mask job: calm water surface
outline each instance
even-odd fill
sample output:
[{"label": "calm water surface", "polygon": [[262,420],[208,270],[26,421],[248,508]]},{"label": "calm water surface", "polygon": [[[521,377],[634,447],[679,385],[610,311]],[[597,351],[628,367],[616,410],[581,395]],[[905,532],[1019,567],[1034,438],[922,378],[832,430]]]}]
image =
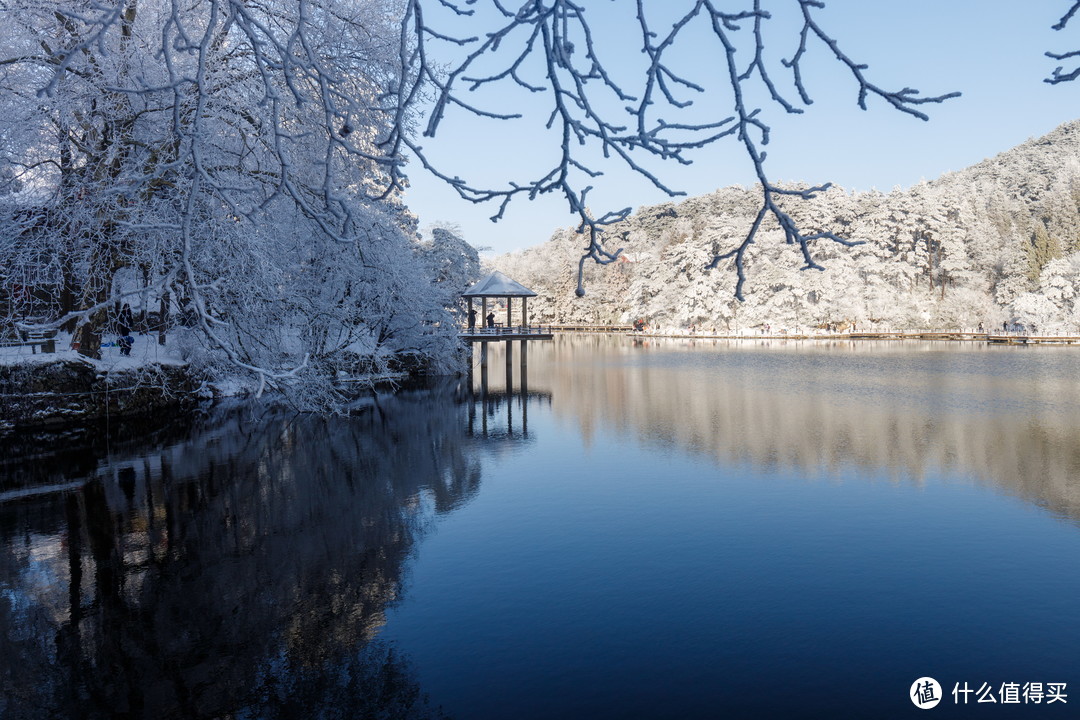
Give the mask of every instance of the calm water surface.
[{"label": "calm water surface", "polygon": [[[8,440],[0,452],[0,718],[101,717],[162,718],[550,718],[923,717],[908,696],[915,679],[930,675],[944,687],[937,717],[1077,717],[1080,700],[1080,349],[1004,348],[939,344],[716,343],[573,336],[530,346],[525,369],[519,348],[491,347],[486,370],[476,363],[472,379],[368,402],[352,418],[328,420],[246,408],[222,408],[180,428],[163,423]],[[1067,702],[1002,704],[1002,684],[1063,683]],[[952,690],[967,683],[968,705],[956,705]]]}]

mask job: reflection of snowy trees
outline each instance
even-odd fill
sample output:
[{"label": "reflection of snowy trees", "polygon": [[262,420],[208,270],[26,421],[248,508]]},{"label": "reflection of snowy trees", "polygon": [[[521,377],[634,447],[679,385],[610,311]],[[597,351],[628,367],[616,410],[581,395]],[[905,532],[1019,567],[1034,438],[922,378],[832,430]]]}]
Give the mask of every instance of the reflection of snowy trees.
[{"label": "reflection of snowy trees", "polygon": [[[0,505],[0,584],[0,691],[4,718],[79,717],[289,717],[299,709],[309,716],[420,718],[441,715],[428,706],[404,657],[375,639],[388,608],[403,595],[405,562],[436,513],[451,509],[477,491],[481,468],[464,450],[466,420],[452,396],[402,395],[352,418],[324,419],[307,415],[251,418],[249,410],[206,421],[185,439],[155,450],[134,441],[127,451],[114,451],[81,491]],[[81,476],[66,464],[53,469],[70,480]]]},{"label": "reflection of snowy trees", "polygon": [[571,300],[556,283],[581,242],[573,231],[560,231],[544,246],[498,258],[496,266],[541,292],[532,308],[537,319],[571,322],[628,322],[641,317],[654,326],[676,328],[696,327],[734,332],[770,323],[774,329],[818,327],[833,323],[855,323],[861,329],[998,326],[1007,319],[1052,332],[1080,330],[1068,287],[1080,244],[1080,165],[1074,159],[1080,151],[1080,125],[1073,123],[968,169],[902,191],[847,193],[836,187],[790,209],[803,227],[834,227],[866,243],[850,250],[824,246],[818,253],[829,269],[823,273],[800,272],[775,249],[762,244],[748,263],[745,304],[732,303],[722,279],[703,270],[702,256],[738,245],[755,212],[754,192],[732,187],[679,203],[640,209],[634,216],[610,229],[625,247],[625,262],[588,277],[598,290],[596,299]]},{"label": "reflection of snowy trees", "polygon": [[669,443],[727,466],[734,464],[796,471],[799,476],[828,478],[857,476],[915,482],[944,473],[973,478],[1080,523],[1080,488],[1077,483],[1080,389],[1074,381],[1074,349],[1048,349],[1037,357],[1020,354],[987,358],[982,353],[953,346],[883,343],[873,349],[844,343],[807,345],[785,341],[705,341],[645,340],[634,344],[625,337],[566,335],[535,351],[538,359],[530,375],[531,386],[552,392],[552,411],[590,442],[600,428],[614,426],[661,446]]}]

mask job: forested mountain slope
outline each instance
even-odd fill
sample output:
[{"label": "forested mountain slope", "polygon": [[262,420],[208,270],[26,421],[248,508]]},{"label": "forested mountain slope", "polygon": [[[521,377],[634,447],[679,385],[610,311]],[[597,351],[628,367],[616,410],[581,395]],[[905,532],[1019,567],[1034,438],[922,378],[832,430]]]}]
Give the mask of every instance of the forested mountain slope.
[{"label": "forested mountain slope", "polygon": [[730,259],[713,270],[704,269],[715,253],[731,251],[745,236],[760,205],[758,188],[729,187],[681,202],[645,207],[609,230],[609,246],[626,248],[619,262],[605,267],[586,267],[586,298],[574,296],[577,261],[585,240],[571,228],[560,230],[540,246],[495,258],[490,264],[540,293],[530,307],[534,321],[625,323],[641,317],[654,328],[699,327],[732,333],[769,324],[774,330],[856,323],[860,329],[999,326],[1004,322],[1019,322],[1039,332],[1080,332],[1077,285],[1080,280],[1080,120],[975,165],[905,190],[848,192],[836,186],[812,199],[782,198],[782,205],[806,233],[830,230],[863,245],[847,248],[825,239],[813,243],[813,255],[826,271],[804,270],[796,247],[786,245],[775,223],[760,235],[746,258],[745,303],[734,299],[735,271]]}]

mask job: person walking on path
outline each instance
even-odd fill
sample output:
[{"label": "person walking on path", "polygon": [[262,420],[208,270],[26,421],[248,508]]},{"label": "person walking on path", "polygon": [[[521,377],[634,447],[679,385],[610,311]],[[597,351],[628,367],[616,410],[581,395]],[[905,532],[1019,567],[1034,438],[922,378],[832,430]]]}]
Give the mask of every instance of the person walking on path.
[{"label": "person walking on path", "polygon": [[116,328],[118,336],[117,345],[122,356],[130,356],[134,341],[131,335],[131,328],[134,323],[132,309],[126,302],[117,316]]}]

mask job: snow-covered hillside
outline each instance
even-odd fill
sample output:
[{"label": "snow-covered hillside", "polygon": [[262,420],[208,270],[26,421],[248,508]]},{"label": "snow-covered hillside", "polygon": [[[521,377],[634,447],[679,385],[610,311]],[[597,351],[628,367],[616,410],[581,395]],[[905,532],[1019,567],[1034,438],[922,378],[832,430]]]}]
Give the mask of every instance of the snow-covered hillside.
[{"label": "snow-covered hillside", "polygon": [[1039,332],[1080,332],[1077,285],[1080,280],[1080,120],[971,167],[904,190],[849,192],[835,186],[812,200],[784,198],[784,208],[806,232],[830,231],[864,244],[849,249],[824,239],[814,245],[814,257],[826,271],[802,270],[801,258],[775,225],[759,235],[746,260],[745,303],[734,299],[735,273],[731,260],[710,271],[705,267],[715,255],[733,249],[745,236],[759,207],[759,188],[726,187],[706,196],[639,209],[631,218],[608,229],[608,246],[625,248],[619,263],[586,267],[586,297],[574,295],[578,256],[586,241],[571,228],[558,231],[543,245],[495,258],[491,265],[540,293],[530,305],[532,317],[539,322],[626,323],[641,318],[654,327],[715,329],[733,332],[770,325],[775,329],[857,324],[860,329],[1000,326],[1004,322],[1018,322]]}]

